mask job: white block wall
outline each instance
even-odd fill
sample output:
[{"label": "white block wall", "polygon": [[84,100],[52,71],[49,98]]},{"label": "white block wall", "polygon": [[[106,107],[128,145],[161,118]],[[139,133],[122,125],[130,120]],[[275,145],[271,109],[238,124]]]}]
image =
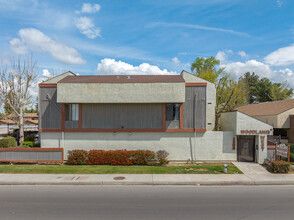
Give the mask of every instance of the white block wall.
[{"label": "white block wall", "polygon": [[63,133],[51,132],[41,132],[41,147],[63,147],[65,150],[65,158],[67,155],[67,151],[77,149],[92,150],[90,149],[118,150],[122,149],[133,150],[139,149],[156,151],[161,150],[166,150],[169,154],[168,159],[174,161],[187,161],[192,159],[198,161],[236,161],[236,150],[232,150],[232,146],[233,132],[224,132],[208,131],[203,133],[196,133],[196,140],[195,137],[195,133],[189,132],[176,133],[162,132],[133,132],[135,133],[121,132],[116,133],[108,132],[67,132]]}]

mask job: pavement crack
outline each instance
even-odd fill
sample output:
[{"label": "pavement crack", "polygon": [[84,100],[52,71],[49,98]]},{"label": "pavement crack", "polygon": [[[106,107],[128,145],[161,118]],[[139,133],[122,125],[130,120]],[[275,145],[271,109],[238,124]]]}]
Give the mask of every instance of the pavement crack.
[{"label": "pavement crack", "polygon": [[272,208],[276,206],[268,206],[270,207],[266,207],[262,209],[251,213],[247,215],[241,217],[236,220],[239,220],[244,219],[250,217],[248,216],[253,216],[254,215],[262,212],[266,210],[272,209]]}]

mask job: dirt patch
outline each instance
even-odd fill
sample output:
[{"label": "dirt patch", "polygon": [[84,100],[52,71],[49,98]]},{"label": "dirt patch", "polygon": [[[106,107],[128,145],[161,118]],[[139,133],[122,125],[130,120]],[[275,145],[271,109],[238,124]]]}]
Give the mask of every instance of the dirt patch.
[{"label": "dirt patch", "polygon": [[187,168],[184,170],[189,171],[196,171],[205,172],[209,170],[205,168],[196,169],[192,168]]},{"label": "dirt patch", "polygon": [[170,163],[166,166],[196,166],[194,167],[199,166],[205,166],[209,165],[216,166],[224,166],[222,165],[226,164],[229,166],[233,164],[231,163],[193,163],[195,164],[187,163]]}]

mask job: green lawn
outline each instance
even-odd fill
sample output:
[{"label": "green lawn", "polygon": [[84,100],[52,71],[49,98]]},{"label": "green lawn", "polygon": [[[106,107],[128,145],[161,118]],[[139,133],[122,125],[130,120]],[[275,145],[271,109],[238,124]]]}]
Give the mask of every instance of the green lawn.
[{"label": "green lawn", "polygon": [[[74,166],[70,165],[28,165],[30,164],[22,165],[14,165],[2,164],[0,167],[0,173],[15,173],[38,174],[219,174],[223,173],[223,164],[203,164],[171,166],[164,167],[156,166],[111,166],[103,165],[105,166],[91,165]],[[228,164],[228,174],[242,173],[238,168],[231,164]]]}]

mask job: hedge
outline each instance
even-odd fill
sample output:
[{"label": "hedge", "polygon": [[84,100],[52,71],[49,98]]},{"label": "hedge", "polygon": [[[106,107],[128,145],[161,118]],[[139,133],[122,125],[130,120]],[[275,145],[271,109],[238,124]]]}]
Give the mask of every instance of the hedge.
[{"label": "hedge", "polygon": [[25,143],[27,141],[34,141],[35,140],[35,136],[32,134],[28,134],[30,135],[26,135],[24,139]]},{"label": "hedge", "polygon": [[169,154],[165,151],[159,151],[156,153],[152,151],[146,150],[133,150],[129,151],[125,150],[111,150],[107,151],[103,150],[90,150],[89,152],[82,150],[76,150],[69,152],[68,159],[68,164],[73,165],[83,164],[96,165],[152,165],[156,163],[161,165],[165,165],[169,162],[166,158]]},{"label": "hedge", "polygon": [[69,151],[68,154],[68,159],[67,163],[71,165],[84,165],[88,164],[88,155],[89,153],[87,151],[83,150],[72,150],[74,151]]},{"label": "hedge", "polygon": [[276,173],[288,173],[290,168],[290,163],[289,163],[285,161],[277,160],[279,161],[273,161],[268,164],[267,163],[267,168],[269,172]]},{"label": "hedge", "polygon": [[22,145],[22,147],[35,147],[35,145],[34,141],[24,141]]},{"label": "hedge", "polygon": [[0,148],[4,148],[15,147],[16,145],[16,141],[14,137],[8,136],[6,137],[5,137],[1,139],[0,140]]}]

